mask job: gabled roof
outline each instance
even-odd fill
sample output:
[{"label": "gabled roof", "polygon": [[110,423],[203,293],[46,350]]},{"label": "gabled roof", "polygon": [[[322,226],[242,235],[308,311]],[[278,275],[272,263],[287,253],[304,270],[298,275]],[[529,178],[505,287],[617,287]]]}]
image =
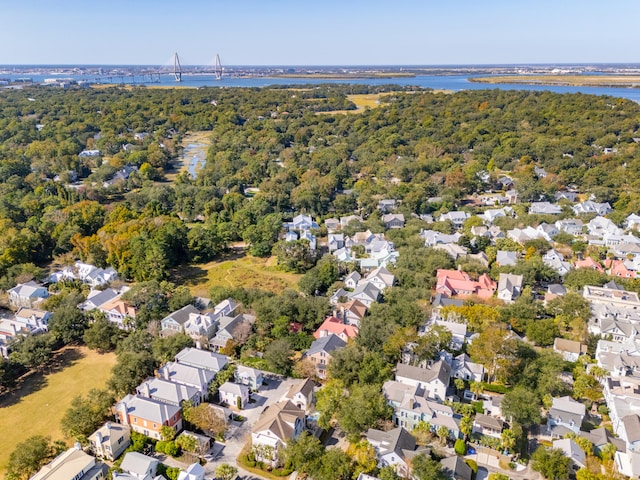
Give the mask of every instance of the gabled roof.
[{"label": "gabled roof", "polygon": [[380,294],[380,290],[376,286],[371,283],[361,283],[355,288],[353,292],[347,294],[349,298],[351,298],[362,295],[374,302],[379,298]]},{"label": "gabled roof", "polygon": [[222,370],[228,363],[226,356],[212,352],[195,348],[187,347],[178,353],[175,358],[176,362],[186,365],[192,366],[215,372]]},{"label": "gabled roof", "polygon": [[464,462],[463,458],[456,455],[456,456],[444,458],[440,462],[442,466],[444,473],[450,478],[458,480],[458,479],[471,480],[472,476],[472,472],[471,468]]},{"label": "gabled roof", "polygon": [[622,420],[627,437],[627,441],[630,443],[634,443],[640,441],[640,417],[636,414],[631,414],[623,417]]},{"label": "gabled roof", "polygon": [[241,396],[248,395],[250,389],[246,386],[241,384],[234,383],[227,381],[219,387],[219,391],[223,392],[227,392],[237,396]]},{"label": "gabled roof", "polygon": [[213,371],[195,367],[175,362],[168,362],[158,370],[159,375],[166,380],[184,384],[192,385],[202,389],[206,387],[215,378],[216,373]]},{"label": "gabled roof", "polygon": [[361,319],[366,315],[367,309],[366,305],[356,299],[347,302],[342,305],[345,311],[348,311],[356,316]]},{"label": "gabled roof", "polygon": [[187,321],[189,319],[189,315],[193,313],[198,314],[200,313],[196,307],[190,304],[189,304],[176,311],[173,312],[164,318],[161,322],[172,320],[180,325],[184,325]]},{"label": "gabled roof", "polygon": [[330,353],[332,351],[346,347],[347,344],[341,338],[334,334],[330,334],[330,335],[316,339],[311,345],[309,349],[305,354],[307,356],[313,355],[320,352]]},{"label": "gabled roof", "polygon": [[480,426],[489,428],[496,431],[502,431],[504,424],[502,420],[486,415],[477,413],[475,418],[474,423],[480,425]]},{"label": "gabled roof", "polygon": [[32,281],[23,284],[19,284],[12,288],[7,291],[8,293],[12,293],[21,297],[33,298],[31,297],[45,298],[48,294],[47,289],[43,286],[36,283]]},{"label": "gabled roof", "polygon": [[358,328],[351,325],[344,324],[341,320],[332,316],[325,319],[325,320],[317,330],[313,334],[316,339],[320,338],[329,334],[334,334],[343,339],[348,338],[355,338],[358,334]]},{"label": "gabled roof", "polygon": [[407,430],[402,427],[398,427],[387,432],[370,428],[367,432],[367,440],[377,448],[379,456],[383,456],[389,453],[393,452],[401,458],[406,459],[406,451],[410,452],[416,449],[416,442],[413,436]]},{"label": "gabled roof", "polygon": [[161,425],[180,412],[180,407],[174,405],[168,404],[134,395],[129,394],[116,404],[116,409],[120,412],[122,407],[126,407],[127,415],[132,415],[142,419],[151,421]]},{"label": "gabled roof", "polygon": [[298,408],[290,400],[284,400],[266,407],[262,412],[260,417],[252,429],[252,432],[256,433],[267,430],[271,432],[284,443],[293,438],[295,431],[295,426],[296,420],[303,420],[305,416],[305,412]]},{"label": "gabled roof", "polygon": [[441,360],[436,362],[427,369],[404,364],[399,362],[396,367],[396,378],[401,377],[406,378],[424,383],[429,383],[434,380],[438,379],[447,386],[449,384],[451,373],[451,366],[447,363]]},{"label": "gabled roof", "polygon": [[557,351],[564,352],[575,353],[579,355],[587,353],[587,345],[582,344],[579,342],[571,340],[560,338],[554,338],[554,344],[553,349]]},{"label": "gabled roof", "polygon": [[180,405],[182,401],[186,401],[191,399],[199,393],[198,389],[189,385],[185,385],[158,378],[150,378],[139,385],[136,389],[137,393],[141,396],[168,403]]},{"label": "gabled roof", "polygon": [[120,293],[112,288],[108,288],[102,291],[98,290],[91,290],[86,301],[82,305],[90,309],[94,306],[99,307],[104,304],[118,297]]},{"label": "gabled roof", "polygon": [[307,378],[295,384],[291,385],[291,386],[285,398],[291,399],[298,393],[302,394],[304,397],[308,397],[313,392],[315,388],[315,384],[312,380]]},{"label": "gabled roof", "polygon": [[159,463],[157,459],[148,456],[137,452],[127,452],[124,457],[120,467],[123,471],[132,473],[142,478],[147,474],[151,465]]},{"label": "gabled roof", "polygon": [[134,319],[136,315],[136,311],[135,307],[130,305],[123,300],[117,297],[103,304],[98,307],[100,310],[109,312],[114,311],[118,313],[123,316],[128,316]]}]

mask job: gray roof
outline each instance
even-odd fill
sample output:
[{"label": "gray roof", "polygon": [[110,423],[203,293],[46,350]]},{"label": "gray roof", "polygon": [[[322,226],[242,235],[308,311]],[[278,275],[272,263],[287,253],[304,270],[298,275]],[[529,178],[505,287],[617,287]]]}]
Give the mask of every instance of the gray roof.
[{"label": "gray roof", "polygon": [[517,264],[517,252],[509,251],[505,251],[499,250],[496,254],[496,262],[500,264],[500,266],[511,266]]},{"label": "gray roof", "polygon": [[309,356],[323,351],[325,352],[329,352],[346,347],[347,344],[341,338],[334,334],[328,335],[330,336],[321,337],[313,342],[308,350],[305,355]]},{"label": "gray roof", "polygon": [[212,352],[189,347],[184,349],[176,355],[175,359],[178,363],[192,366],[215,372],[222,370],[228,363],[226,356]]},{"label": "gray roof", "polygon": [[630,444],[639,441],[640,441],[640,417],[636,414],[631,414],[621,418],[627,435],[627,440]]},{"label": "gray roof", "polygon": [[451,366],[447,363],[441,360],[432,365],[428,368],[422,368],[404,364],[398,363],[396,367],[396,378],[401,377],[407,378],[425,383],[429,383],[433,380],[437,378],[446,385],[449,384],[451,373]]},{"label": "gray roof", "polygon": [[120,468],[126,472],[132,473],[138,475],[142,478],[148,472],[150,465],[159,463],[160,462],[156,459],[137,452],[127,452],[125,455]]},{"label": "gray roof", "polygon": [[472,471],[470,467],[465,463],[463,458],[456,455],[456,456],[445,458],[441,460],[441,464],[443,468],[443,473],[449,477],[458,480],[471,480],[472,476]]},{"label": "gray roof", "polygon": [[168,320],[172,320],[180,325],[184,325],[188,320],[191,313],[200,314],[199,310],[195,307],[190,304],[176,311],[175,311],[163,319],[163,321]]},{"label": "gray roof", "polygon": [[475,423],[483,427],[486,427],[496,431],[501,431],[505,423],[501,420],[487,415],[481,414],[476,414],[474,422]]},{"label": "gray roof", "polygon": [[200,392],[193,386],[176,383],[158,378],[151,378],[139,385],[136,389],[137,393],[144,397],[176,405],[180,405],[182,401],[190,400]]},{"label": "gray roof", "polygon": [[159,424],[163,424],[176,414],[180,412],[180,407],[129,394],[116,404],[116,409],[120,411],[124,406],[128,415],[130,414],[142,419],[151,421]]},{"label": "gray roof", "polygon": [[412,451],[416,449],[416,443],[415,439],[407,430],[402,427],[400,427],[387,431],[383,431],[370,428],[367,433],[367,440],[374,445],[379,445],[378,450],[381,456],[391,452],[395,453],[401,458],[406,458],[405,451]]},{"label": "gray roof", "polygon": [[352,298],[362,294],[373,301],[377,301],[380,295],[380,290],[376,286],[371,283],[362,283],[356,287],[353,292],[347,294],[348,298]]},{"label": "gray roof", "polygon": [[445,296],[440,293],[433,296],[431,304],[436,307],[455,306],[459,307],[464,305],[464,301],[462,300],[449,298]]},{"label": "gray roof", "polygon": [[158,370],[160,377],[173,382],[195,386],[200,389],[204,390],[217,374],[213,371],[187,365],[175,362],[169,362]]},{"label": "gray roof", "polygon": [[227,392],[237,396],[243,396],[249,393],[249,388],[245,385],[234,383],[227,381],[219,387],[219,391],[223,392]]},{"label": "gray roof", "polygon": [[111,288],[108,288],[102,291],[91,291],[84,305],[92,304],[97,307],[107,302],[112,300],[118,296],[119,292]]}]

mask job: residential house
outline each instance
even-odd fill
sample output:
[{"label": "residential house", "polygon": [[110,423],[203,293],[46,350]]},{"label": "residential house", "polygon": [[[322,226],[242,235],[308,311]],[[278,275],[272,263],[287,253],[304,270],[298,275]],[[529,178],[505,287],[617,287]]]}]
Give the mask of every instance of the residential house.
[{"label": "residential house", "polygon": [[587,345],[581,343],[576,341],[560,338],[555,338],[554,341],[553,350],[563,356],[564,360],[571,362],[576,362],[579,356],[587,353]]},{"label": "residential house", "polygon": [[151,399],[156,401],[181,407],[184,401],[189,401],[194,407],[200,403],[202,398],[201,393],[196,387],[173,382],[159,378],[151,378],[141,383],[136,389],[137,396]]},{"label": "residential house", "polygon": [[395,282],[395,276],[384,267],[378,267],[372,271],[365,277],[364,281],[372,284],[376,287],[382,292],[387,288],[393,286]]},{"label": "residential house", "polygon": [[138,167],[134,165],[126,165],[119,170],[108,180],[102,183],[103,188],[108,188],[119,183],[126,182],[133,173],[139,171]]},{"label": "residential house", "polygon": [[447,221],[447,220],[451,221],[456,229],[462,228],[465,222],[471,215],[466,212],[462,211],[453,211],[447,213],[441,214],[438,220],[441,221]]},{"label": "residential house", "polygon": [[455,456],[444,458],[440,462],[444,476],[450,480],[472,480],[473,476],[473,471],[461,456],[455,455]]},{"label": "residential house", "polygon": [[240,314],[233,317],[227,316],[223,316],[219,318],[219,323],[218,330],[212,341],[210,343],[210,347],[217,351],[219,351],[227,345],[230,340],[237,341],[245,339],[250,331],[255,317],[245,314]]},{"label": "residential house", "polygon": [[344,247],[344,234],[340,233],[341,234],[333,233],[328,235],[328,248],[330,253],[336,250],[340,249]]},{"label": "residential house", "polygon": [[513,240],[518,243],[523,244],[531,240],[538,239],[545,239],[542,233],[536,229],[530,226],[528,226],[523,229],[515,228],[507,232],[507,237]]},{"label": "residential house", "polygon": [[543,214],[547,215],[549,214],[554,215],[562,213],[562,207],[558,205],[549,203],[550,202],[531,202],[529,210],[529,214]]},{"label": "residential house", "polygon": [[343,301],[348,299],[348,295],[352,292],[349,292],[342,288],[338,288],[331,296],[329,299],[329,303],[336,306]]},{"label": "residential house", "polygon": [[460,438],[460,416],[455,414],[450,406],[425,398],[423,389],[414,385],[409,385],[396,381],[388,381],[383,384],[382,390],[387,402],[394,410],[392,418],[394,425],[412,430],[421,422],[427,422],[434,433],[443,426],[449,430],[449,438],[455,439]]},{"label": "residential house", "polygon": [[622,417],[621,428],[618,428],[616,432],[619,436],[621,440],[625,441],[626,446],[626,450],[640,453],[640,416],[636,413],[631,413]]},{"label": "residential house", "polygon": [[300,240],[305,240],[308,242],[309,246],[309,250],[314,251],[316,250],[317,246],[317,242],[316,238],[312,233],[307,230],[300,233]]},{"label": "residential house", "polygon": [[459,378],[467,381],[482,382],[484,378],[484,365],[472,362],[470,357],[464,353],[453,358],[452,365],[451,376],[455,378]]},{"label": "residential house", "polygon": [[334,232],[340,228],[340,222],[338,219],[334,218],[327,218],[329,219],[325,219],[324,224],[326,226],[327,230],[330,234]]},{"label": "residential house", "polygon": [[104,304],[113,300],[119,297],[123,292],[112,288],[108,288],[103,290],[90,290],[86,301],[79,305],[79,309],[80,308],[85,311],[90,311],[99,307]]},{"label": "residential house", "polygon": [[90,285],[92,288],[101,287],[113,281],[118,279],[118,274],[111,266],[106,269],[99,268],[92,265],[81,262],[77,262],[72,266],[68,266],[59,271],[52,274],[48,277],[49,282],[56,283],[60,281],[71,280],[78,280],[85,284]]},{"label": "residential house", "polygon": [[[267,407],[263,410],[258,420],[254,425],[252,429],[252,444],[258,460],[268,462],[274,465],[279,464],[280,451],[292,440],[296,439],[303,432],[305,421],[305,412],[288,400],[284,400]],[[270,455],[266,456],[266,450],[259,447],[268,447]]]},{"label": "residential house", "polygon": [[221,403],[226,404],[232,407],[237,407],[239,404],[239,408],[242,409],[248,404],[250,396],[250,389],[245,385],[236,383],[226,382],[217,389]]},{"label": "residential house", "polygon": [[558,201],[562,200],[566,200],[572,203],[576,201],[578,197],[578,193],[577,192],[567,191],[557,191],[554,196],[555,200]]},{"label": "residential house", "polygon": [[396,369],[395,380],[404,384],[415,386],[423,390],[425,397],[435,399],[442,402],[447,398],[447,390],[450,382],[451,374],[451,366],[446,362],[441,360],[425,368],[417,367],[400,363],[396,365]]},{"label": "residential house", "polygon": [[200,400],[203,401],[208,397],[208,387],[216,376],[216,372],[175,362],[169,362],[158,369],[158,377],[168,381],[196,388],[200,395]]},{"label": "residential house", "polygon": [[94,455],[107,460],[113,461],[119,457],[130,444],[130,434],[131,430],[130,426],[109,422],[107,422],[88,437],[89,444]]},{"label": "residential house", "polygon": [[63,452],[41,468],[37,473],[30,477],[30,480],[99,480],[107,479],[108,466],[102,463],[98,463],[95,458],[82,451],[82,448],[73,447]]},{"label": "residential house", "polygon": [[128,480],[132,479],[141,480],[157,480],[156,477],[159,460],[137,452],[127,452],[119,468],[123,471],[125,475],[114,473],[113,480]]},{"label": "residential house", "polygon": [[601,216],[597,216],[591,220],[587,223],[587,232],[591,235],[597,237],[602,237],[606,234],[615,235],[623,235],[624,231],[616,226],[612,221],[608,219]]},{"label": "residential house", "polygon": [[388,213],[394,211],[398,206],[400,202],[398,200],[392,199],[384,199],[379,201],[377,207],[380,212],[384,213]]},{"label": "residential house", "polygon": [[44,299],[48,298],[49,294],[47,288],[32,281],[23,284],[19,284],[7,291],[10,305],[16,308],[23,307],[29,307],[31,308]]},{"label": "residential house", "polygon": [[289,231],[297,231],[301,232],[313,229],[318,229],[319,225],[314,221],[310,215],[305,215],[301,214],[294,217],[292,221],[284,224],[285,229]]},{"label": "residential house", "polygon": [[319,328],[313,334],[316,339],[334,334],[341,338],[341,339],[346,342],[358,336],[358,328],[354,326],[343,323],[341,320],[332,316],[326,318]]},{"label": "residential house", "polygon": [[583,468],[587,468],[586,456],[585,453],[579,445],[572,439],[566,438],[562,439],[558,439],[553,441],[553,448],[562,450],[565,456],[571,459],[575,469]]},{"label": "residential house", "polygon": [[249,367],[241,365],[237,365],[235,372],[235,382],[248,386],[252,391],[258,391],[262,385],[263,381],[263,372],[259,370]]},{"label": "residential house", "polygon": [[439,244],[432,248],[444,251],[454,260],[456,260],[462,257],[468,257],[468,248],[455,244]]},{"label": "residential house", "polygon": [[304,379],[292,385],[286,395],[285,398],[302,410],[308,413],[311,411],[315,402],[315,383],[310,379]]},{"label": "residential house", "polygon": [[600,216],[604,216],[612,211],[611,205],[607,202],[603,203],[599,203],[589,200],[577,204],[572,207],[573,210],[576,215],[587,214],[592,214],[594,213]]},{"label": "residential house", "polygon": [[586,411],[584,404],[576,401],[567,396],[563,397],[557,397],[552,399],[552,406],[549,410],[547,419],[547,430],[548,434],[555,438],[560,438],[572,432],[578,434],[580,430]]},{"label": "residential house", "polygon": [[589,440],[594,445],[594,453],[598,454],[604,446],[610,443],[614,444],[619,451],[623,451],[626,450],[626,445],[625,441],[617,437],[608,429],[604,427],[600,427],[594,429],[589,432],[580,431],[579,435]]},{"label": "residential house", "polygon": [[550,249],[543,257],[543,263],[548,266],[555,270],[561,277],[567,274],[573,267],[570,263],[565,261],[564,256],[560,253],[553,249]]},{"label": "residential house", "polygon": [[177,480],[205,480],[205,475],[206,473],[204,467],[198,463],[192,463],[186,470],[179,473]]},{"label": "residential house", "polygon": [[167,426],[171,427],[178,433],[182,428],[182,423],[181,410],[179,406],[167,404],[135,395],[129,394],[115,405],[115,409],[116,417],[119,423],[129,426],[135,431],[149,437],[159,440],[161,439],[160,431],[163,426]]},{"label": "residential house", "polygon": [[18,331],[24,331],[33,334],[43,333],[47,331],[49,322],[52,316],[51,312],[34,308],[20,307],[14,316],[13,321],[18,328]]},{"label": "residential house", "polygon": [[348,216],[340,217],[340,227],[343,229],[347,227],[351,222],[355,222],[362,223],[364,219],[360,216],[354,215],[350,215]]},{"label": "residential house", "polygon": [[636,274],[635,270],[631,270],[625,262],[621,260],[614,260],[608,259],[605,261],[605,265],[607,268],[607,273],[611,276],[625,278],[635,278]]},{"label": "residential house", "polygon": [[498,285],[485,274],[480,275],[478,281],[473,281],[468,274],[460,270],[453,270],[437,269],[437,283],[435,289],[436,293],[440,293],[446,296],[471,295],[477,295],[482,298],[490,298],[495,292]]},{"label": "residential house", "polygon": [[559,297],[563,296],[567,293],[567,289],[563,285],[559,284],[549,284],[545,293],[544,300],[545,305],[552,300]]},{"label": "residential house", "polygon": [[637,230],[640,225],[640,216],[634,213],[633,213],[629,215],[628,215],[625,220],[625,228],[632,230]]},{"label": "residential house", "polygon": [[402,427],[398,427],[387,432],[370,428],[367,433],[366,439],[374,448],[378,462],[378,467],[382,468],[388,466],[392,466],[395,470],[397,474],[404,478],[409,478],[411,469],[410,464],[411,460],[416,454],[428,452],[424,447],[418,449],[415,439],[407,430]]},{"label": "residential house", "polygon": [[500,273],[497,292],[497,297],[507,303],[512,303],[521,294],[523,282],[523,275]]},{"label": "residential house", "polygon": [[567,219],[563,220],[559,220],[555,222],[555,225],[558,230],[575,236],[582,235],[584,227],[584,223],[579,219]]},{"label": "residential house", "polygon": [[208,340],[212,338],[216,333],[218,325],[218,319],[220,316],[213,313],[201,313],[190,313],[188,318],[183,327],[186,334],[196,341],[198,341],[203,338]]},{"label": "residential house", "polygon": [[433,247],[440,244],[457,244],[462,234],[458,232],[450,235],[438,231],[430,230],[426,230],[422,229],[419,236],[424,239],[426,247]]},{"label": "residential house", "polygon": [[384,225],[385,225],[385,229],[394,229],[403,228],[405,223],[405,219],[403,214],[394,214],[390,213],[382,215],[381,220]]},{"label": "residential house", "polygon": [[466,342],[467,338],[467,325],[464,323],[441,318],[439,312],[433,309],[430,321],[423,327],[419,328],[418,335],[421,336],[425,334],[431,326],[440,326],[452,334],[452,338],[450,348],[455,351],[461,350]]},{"label": "residential house", "polygon": [[337,303],[336,308],[335,316],[342,319],[345,324],[351,325],[359,327],[361,321],[367,313],[367,306],[358,300],[351,300],[345,303]]},{"label": "residential house", "polygon": [[303,358],[308,358],[315,365],[317,374],[319,378],[326,378],[326,369],[332,357],[332,352],[343,348],[348,344],[335,334],[330,334],[330,335],[318,338],[311,345],[309,349],[304,353]]},{"label": "residential house", "polygon": [[358,284],[362,277],[359,272],[358,272],[354,270],[346,276],[343,283],[344,283],[345,287],[350,289],[353,290],[358,286]]},{"label": "residential house", "polygon": [[517,262],[518,258],[517,252],[509,251],[498,250],[496,254],[496,263],[500,266],[515,266]]},{"label": "residential house", "polygon": [[582,260],[577,260],[575,263],[575,268],[577,269],[582,268],[586,268],[599,271],[599,272],[604,273],[604,270],[601,264],[590,257],[588,257]]},{"label": "residential house", "polygon": [[360,282],[359,284],[353,292],[347,292],[346,297],[350,300],[358,300],[368,308],[370,308],[371,304],[378,302],[381,296],[381,290],[376,287],[373,283],[364,282]]},{"label": "residential house", "polygon": [[553,238],[560,233],[560,232],[554,224],[543,223],[539,224],[536,228],[541,235],[546,241],[551,242]]},{"label": "residential house", "polygon": [[502,420],[486,415],[478,413],[475,417],[472,429],[472,432],[480,435],[484,435],[496,438],[500,438],[505,423]]},{"label": "residential house", "polygon": [[184,325],[189,319],[190,314],[200,315],[200,311],[193,305],[189,304],[170,314],[161,320],[161,328],[163,332],[171,331],[179,333],[185,332]]},{"label": "residential house", "polygon": [[225,368],[228,362],[226,356],[216,353],[204,350],[189,347],[180,351],[175,357],[175,361],[180,364],[207,370],[216,373]]},{"label": "residential house", "polygon": [[129,329],[134,323],[136,315],[136,308],[132,305],[118,297],[117,297],[97,307],[97,309],[105,314],[106,319],[116,324],[120,329]]}]

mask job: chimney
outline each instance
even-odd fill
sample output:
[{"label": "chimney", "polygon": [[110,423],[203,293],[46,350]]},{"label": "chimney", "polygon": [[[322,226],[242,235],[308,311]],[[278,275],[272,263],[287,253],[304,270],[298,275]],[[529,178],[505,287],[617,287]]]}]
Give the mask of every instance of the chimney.
[{"label": "chimney", "polygon": [[170,373],[169,369],[167,365],[165,365],[161,371],[161,376],[164,377],[165,380],[169,381],[170,379]]},{"label": "chimney", "polygon": [[138,391],[141,396],[148,398],[150,398],[150,391],[148,383],[148,381],[145,381],[138,387]]},{"label": "chimney", "polygon": [[98,430],[96,433],[96,441],[97,445],[101,445],[103,440],[103,438],[101,432]]}]

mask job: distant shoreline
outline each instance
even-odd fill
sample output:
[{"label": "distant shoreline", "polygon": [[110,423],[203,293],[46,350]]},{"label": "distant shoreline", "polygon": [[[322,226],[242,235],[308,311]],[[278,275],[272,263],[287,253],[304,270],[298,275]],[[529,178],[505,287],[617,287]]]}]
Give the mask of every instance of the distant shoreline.
[{"label": "distant shoreline", "polygon": [[514,84],[535,85],[558,86],[595,87],[640,88],[640,76],[636,75],[529,75],[503,75],[505,76],[477,77],[468,78],[469,82],[492,84]]},{"label": "distant shoreline", "polygon": [[416,73],[406,72],[374,72],[370,73],[362,72],[357,73],[346,73],[342,74],[338,73],[311,73],[307,74],[303,73],[277,74],[272,74],[267,77],[276,78],[294,78],[298,79],[302,78],[317,79],[334,79],[338,80],[347,79],[364,79],[387,78],[412,78],[416,77]]}]

